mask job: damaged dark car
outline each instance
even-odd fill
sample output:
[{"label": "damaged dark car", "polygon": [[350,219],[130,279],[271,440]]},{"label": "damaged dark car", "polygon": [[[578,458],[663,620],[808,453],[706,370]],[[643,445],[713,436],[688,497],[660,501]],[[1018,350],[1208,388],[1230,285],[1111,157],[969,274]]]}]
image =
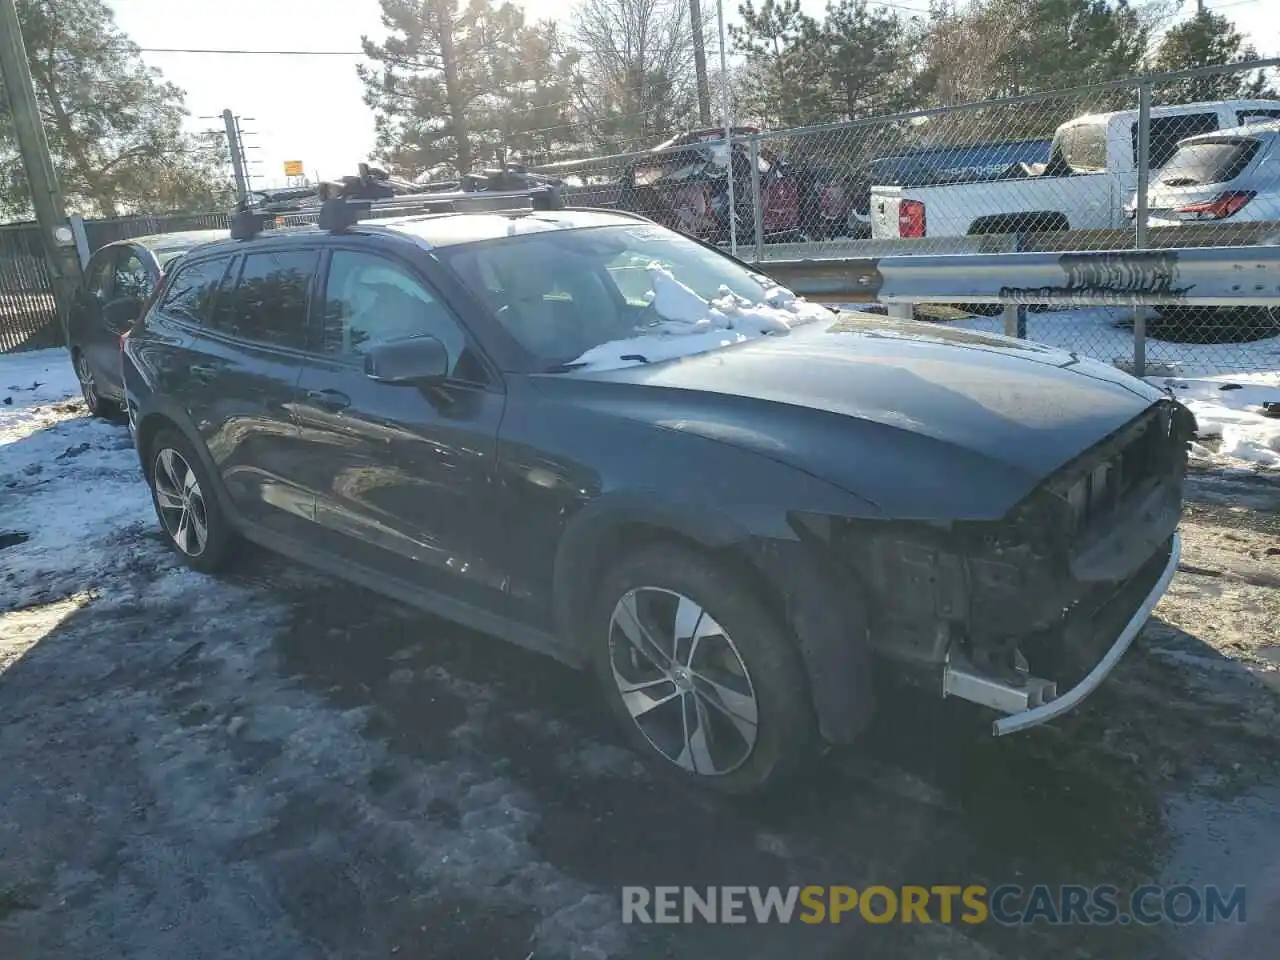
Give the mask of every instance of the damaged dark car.
[{"label": "damaged dark car", "polygon": [[231,561],[242,539],[591,671],[634,746],[676,776],[738,794],[776,782],[821,744],[854,742],[875,710],[879,676],[908,678],[924,697],[966,699],[991,710],[997,736],[1031,727],[1063,714],[1099,686],[1126,650],[1173,576],[1191,415],[1171,397],[1109,366],[1028,342],[809,304],[716,249],[633,216],[585,210],[519,211],[404,218],[325,229],[278,230],[193,251],[124,344],[129,420],[163,531],[188,565],[210,572]]}]

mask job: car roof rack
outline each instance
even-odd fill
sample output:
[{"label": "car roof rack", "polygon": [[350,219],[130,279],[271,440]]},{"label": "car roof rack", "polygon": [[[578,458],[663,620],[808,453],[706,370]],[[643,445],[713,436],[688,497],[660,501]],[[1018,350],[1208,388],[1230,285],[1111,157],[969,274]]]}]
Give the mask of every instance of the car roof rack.
[{"label": "car roof rack", "polygon": [[[358,177],[344,177],[342,182],[322,182],[317,189],[318,203],[292,209],[287,214],[316,214],[319,228],[334,233],[344,232],[361,221],[418,214],[498,212],[509,213],[531,212],[537,209],[562,209],[563,205],[555,183],[536,183],[519,189],[495,190],[482,188],[483,178],[462,177],[464,189],[432,192],[424,191],[389,197],[377,195],[388,189],[386,175],[361,163]],[[231,233],[233,240],[251,239],[261,233],[285,211],[276,209],[266,210],[243,201],[231,218]]]}]

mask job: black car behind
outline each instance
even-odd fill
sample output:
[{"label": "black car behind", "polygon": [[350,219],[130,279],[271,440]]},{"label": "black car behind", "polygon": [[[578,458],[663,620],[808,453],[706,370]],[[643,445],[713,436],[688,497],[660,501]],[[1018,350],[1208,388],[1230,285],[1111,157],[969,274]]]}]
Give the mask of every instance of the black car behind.
[{"label": "black car behind", "polygon": [[92,414],[111,414],[123,404],[120,359],[120,338],[138,318],[143,306],[160,281],[165,269],[183,253],[201,244],[227,238],[226,230],[200,230],[139,237],[106,244],[93,254],[84,271],[84,278],[74,295],[69,316],[69,349],[85,401]]}]

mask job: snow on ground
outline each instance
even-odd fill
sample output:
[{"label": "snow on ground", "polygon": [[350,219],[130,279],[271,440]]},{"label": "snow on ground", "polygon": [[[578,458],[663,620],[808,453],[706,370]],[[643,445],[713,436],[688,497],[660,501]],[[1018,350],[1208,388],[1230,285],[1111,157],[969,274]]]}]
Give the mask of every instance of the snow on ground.
[{"label": "snow on ground", "polygon": [[[1265,480],[1216,473],[1194,477],[1188,491],[1200,504],[1185,523],[1188,562],[1139,644],[1154,656],[1131,655],[1083,709],[1032,738],[970,738],[959,724],[914,726],[915,705],[903,704],[864,746],[771,804],[727,804],[652,781],[631,752],[596,740],[604,712],[584,704],[584,679],[546,661],[419,616],[283,562],[217,578],[187,572],[163,546],[125,426],[87,418],[63,351],[0,357],[0,853],[0,957],[497,957],[586,960],[625,956],[763,957],[892,955],[907,960],[1005,960],[1025,956],[1174,956],[1187,931],[1171,931],[1166,950],[1117,924],[1049,931],[906,925],[889,941],[870,941],[860,927],[715,926],[642,931],[619,925],[618,888],[629,883],[795,883],[797,877],[834,876],[858,885],[912,883],[953,870],[958,851],[975,862],[975,882],[999,884],[1032,868],[1053,875],[1156,876],[1165,782],[1209,766],[1221,790],[1269,777],[1278,714],[1268,691],[1220,663],[1224,655],[1248,664],[1265,682],[1276,673],[1276,492]],[[1271,888],[1252,883],[1252,862],[1271,868],[1278,859],[1269,817],[1247,846],[1218,839],[1241,819],[1230,810],[1204,818],[1195,807],[1187,839],[1231,856],[1232,882],[1248,882],[1255,951],[1235,943],[1231,956],[1269,957]],[[1193,876],[1207,853],[1178,861]]]},{"label": "snow on ground", "polygon": [[[1163,377],[1147,378],[1155,385],[1168,388],[1196,415],[1199,441],[1192,448],[1193,457],[1201,460],[1229,464],[1236,462],[1280,469],[1280,372],[1264,375],[1194,379]],[[1269,416],[1265,404],[1275,404],[1276,416]],[[1216,448],[1206,445],[1205,440],[1217,440]]]},{"label": "snow on ground", "polygon": [[[491,693],[469,691],[465,714],[437,731],[448,747],[432,760],[405,758],[368,732],[369,708],[339,708],[297,683],[282,666],[278,638],[292,635],[299,612],[335,594],[367,620],[393,606],[285,565],[266,590],[237,576],[206,577],[181,566],[164,544],[126,426],[88,417],[65,350],[0,356],[0,717],[0,810],[0,956],[180,956],[305,956],[316,952],[305,925],[322,926],[328,913],[350,939],[324,954],[354,957],[398,952],[396,936],[428,940],[434,914],[451,903],[472,904],[476,916],[528,916],[528,948],[550,956],[604,958],[618,954],[624,939],[611,895],[560,871],[541,856],[531,841],[542,817],[538,801],[490,758],[466,744],[504,712]],[[362,896],[418,918],[406,932],[354,915]],[[459,682],[442,669],[409,680],[416,694],[435,703]],[[571,727],[563,735],[588,757],[604,747]],[[552,719],[532,714],[529,743],[545,735]],[[13,922],[8,899],[34,905]],[[354,905],[329,908],[364,883]],[[607,764],[596,763],[592,776],[611,776]],[[562,755],[579,772],[572,749]]]},{"label": "snow on ground", "polygon": [[[1131,366],[1133,354],[1132,310],[1125,308],[1092,307],[1027,313],[1027,339],[1086,355],[1127,369]],[[1208,344],[1176,343],[1160,340],[1148,335],[1147,343],[1148,372],[1181,377],[1210,377],[1227,373],[1238,375],[1280,371],[1280,336],[1244,343]],[[1003,316],[974,316],[948,322],[962,328],[1001,334],[1004,330]]]}]

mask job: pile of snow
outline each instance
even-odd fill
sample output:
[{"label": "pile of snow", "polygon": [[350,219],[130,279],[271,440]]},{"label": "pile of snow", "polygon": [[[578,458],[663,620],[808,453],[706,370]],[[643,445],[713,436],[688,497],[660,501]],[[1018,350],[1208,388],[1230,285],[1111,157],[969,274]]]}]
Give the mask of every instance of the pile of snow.
[{"label": "pile of snow", "polygon": [[780,286],[768,286],[759,304],[736,294],[722,285],[718,296],[708,301],[677,279],[667,267],[655,261],[647,269],[652,285],[645,298],[660,319],[642,335],[608,342],[591,348],[576,359],[573,364],[595,369],[612,369],[688,356],[762,336],[786,334],[792,327],[817,320],[833,318],[831,312],[823,307],[809,302]]},{"label": "pile of snow", "polygon": [[[1027,339],[1076,353],[1131,370],[1133,354],[1133,308],[1087,307],[1027,313]],[[1148,372],[1183,378],[1215,377],[1229,371],[1231,375],[1265,373],[1280,370],[1280,336],[1247,342],[1206,344],[1168,342],[1149,335],[1146,341]],[[968,317],[946,322],[946,326],[1002,334],[1004,330],[1003,316]],[[860,309],[859,305],[850,305],[849,309]]]},{"label": "pile of snow", "polygon": [[[1226,465],[1252,464],[1264,467],[1280,469],[1280,418],[1268,416],[1264,404],[1280,404],[1280,372],[1247,376],[1197,379],[1177,378],[1147,378],[1154,385],[1170,389],[1196,416],[1199,442],[1192,445],[1192,456],[1199,460]],[[1202,441],[1220,439],[1215,449]]]}]

